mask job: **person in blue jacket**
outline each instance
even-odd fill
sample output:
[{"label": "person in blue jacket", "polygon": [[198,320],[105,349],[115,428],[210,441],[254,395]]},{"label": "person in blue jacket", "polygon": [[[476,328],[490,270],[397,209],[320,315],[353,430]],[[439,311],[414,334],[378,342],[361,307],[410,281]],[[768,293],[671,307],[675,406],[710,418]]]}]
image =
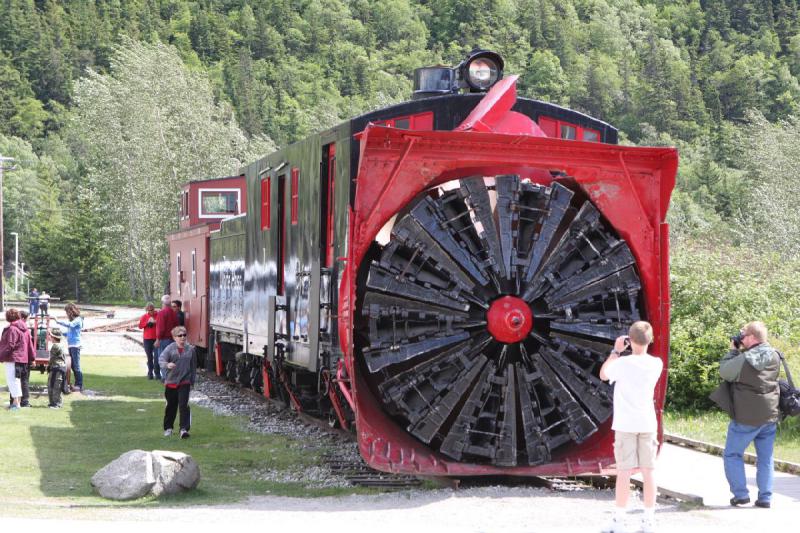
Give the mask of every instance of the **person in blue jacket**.
[{"label": "person in blue jacket", "polygon": [[29,314],[35,318],[38,313],[39,307],[39,292],[35,286],[30,292],[29,297]]},{"label": "person in blue jacket", "polygon": [[75,382],[73,385],[73,391],[83,391],[84,386],[83,379],[83,375],[80,365],[81,337],[81,333],[83,326],[83,319],[80,315],[80,311],[77,305],[70,303],[65,306],[65,311],[67,315],[68,322],[56,321],[61,326],[67,328],[66,334],[68,350],[72,362],[71,367],[75,377]]}]

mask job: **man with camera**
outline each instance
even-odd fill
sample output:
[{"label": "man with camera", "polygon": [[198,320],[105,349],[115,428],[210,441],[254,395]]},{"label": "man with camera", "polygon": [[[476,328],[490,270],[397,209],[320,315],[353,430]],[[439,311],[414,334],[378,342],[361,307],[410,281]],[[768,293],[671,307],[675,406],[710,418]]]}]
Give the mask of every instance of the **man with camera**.
[{"label": "man with camera", "polygon": [[[720,375],[728,384],[715,391],[711,398],[719,403],[719,395],[730,393],[728,414],[732,417],[728,429],[724,454],[724,470],[733,496],[730,501],[732,506],[739,506],[751,502],[746,482],[743,455],[749,444],[753,441],[757,456],[757,475],[758,497],[754,505],[764,508],[771,507],[773,479],[773,450],[779,413],[779,393],[778,378],[780,366],[778,353],[767,343],[767,328],[763,322],[755,321],[745,325],[738,335],[731,337],[731,348],[720,363]],[[723,393],[717,392],[730,388]]]}]

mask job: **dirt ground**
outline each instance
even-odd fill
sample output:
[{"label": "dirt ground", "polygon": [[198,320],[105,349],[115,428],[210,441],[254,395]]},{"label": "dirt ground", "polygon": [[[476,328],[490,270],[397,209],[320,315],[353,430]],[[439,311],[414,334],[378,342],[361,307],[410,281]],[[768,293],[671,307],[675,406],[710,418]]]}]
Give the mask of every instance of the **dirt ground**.
[{"label": "dirt ground", "polygon": [[[185,508],[127,509],[63,509],[60,519],[20,518],[0,518],[2,531],[30,531],[56,527],[60,533],[71,531],[176,531],[242,530],[287,531],[333,531],[390,533],[415,531],[420,532],[597,532],[609,518],[613,495],[611,490],[592,490],[569,492],[553,492],[546,489],[499,487],[484,487],[462,490],[411,491],[370,496],[306,499],[260,496],[236,504]],[[660,532],[737,532],[774,530],[796,522],[800,505],[767,510],[755,508],[688,509],[672,503],[660,503],[656,514]],[[631,516],[631,530],[636,531],[641,512],[637,501]]]}]

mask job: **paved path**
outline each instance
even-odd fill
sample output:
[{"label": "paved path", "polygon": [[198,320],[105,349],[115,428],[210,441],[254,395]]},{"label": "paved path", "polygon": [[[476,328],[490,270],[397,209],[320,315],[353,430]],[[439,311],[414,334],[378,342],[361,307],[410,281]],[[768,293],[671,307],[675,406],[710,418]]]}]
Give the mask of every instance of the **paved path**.
[{"label": "paved path", "polygon": [[[721,457],[666,443],[662,448],[657,465],[657,480],[659,487],[682,494],[696,496],[703,505],[710,508],[729,508],[730,495]],[[773,506],[780,509],[789,506],[796,506],[800,518],[800,476],[781,472],[775,472]],[[755,484],[756,472],[755,466],[745,464],[745,471],[751,494],[751,500],[755,501],[757,494],[757,488]]]}]

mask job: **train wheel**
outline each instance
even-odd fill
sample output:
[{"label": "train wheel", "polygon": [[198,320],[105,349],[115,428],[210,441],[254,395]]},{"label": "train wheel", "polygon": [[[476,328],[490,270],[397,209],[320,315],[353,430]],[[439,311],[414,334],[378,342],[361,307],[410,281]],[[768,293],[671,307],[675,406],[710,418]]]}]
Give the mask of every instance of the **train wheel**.
[{"label": "train wheel", "polygon": [[507,466],[540,464],[590,437],[611,416],[612,390],[596,376],[615,338],[641,317],[640,281],[630,249],[583,194],[569,188],[567,179],[542,186],[513,175],[456,179],[417,198],[405,211],[397,214],[372,256],[362,264],[358,299],[360,316],[355,335],[358,358],[383,409],[417,438],[453,460]]},{"label": "train wheel", "polygon": [[225,377],[228,381],[237,382],[237,363],[235,359],[230,359],[225,362]]}]

